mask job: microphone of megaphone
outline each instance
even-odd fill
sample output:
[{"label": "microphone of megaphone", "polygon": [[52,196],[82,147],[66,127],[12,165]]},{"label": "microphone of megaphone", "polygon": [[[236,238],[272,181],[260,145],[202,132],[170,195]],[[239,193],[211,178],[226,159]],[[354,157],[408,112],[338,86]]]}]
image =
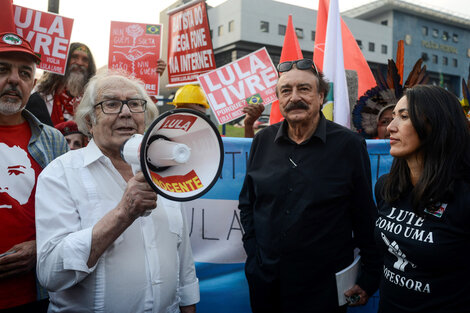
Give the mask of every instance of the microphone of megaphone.
[{"label": "microphone of megaphone", "polygon": [[[183,164],[187,162],[191,154],[191,150],[187,145],[170,141],[162,136],[157,135],[150,138],[147,150],[147,161],[149,166],[153,167],[154,170],[161,170],[168,167]],[[134,134],[122,144],[120,150],[122,159],[131,165],[134,175],[139,171],[141,171],[141,158],[140,154],[142,141],[144,136],[140,134]]]}]

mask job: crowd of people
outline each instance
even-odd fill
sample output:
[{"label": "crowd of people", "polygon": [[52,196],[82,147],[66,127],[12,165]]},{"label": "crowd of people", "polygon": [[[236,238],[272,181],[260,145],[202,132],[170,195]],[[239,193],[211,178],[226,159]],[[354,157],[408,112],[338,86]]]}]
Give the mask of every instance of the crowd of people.
[{"label": "crowd of people", "polygon": [[[276,91],[284,121],[267,127],[254,136],[253,123],[264,110],[263,105],[245,108],[245,137],[254,137],[239,201],[240,216],[244,231],[243,244],[247,257],[245,267],[252,311],[256,313],[346,312],[348,307],[363,305],[380,288],[379,312],[467,312],[466,296],[470,290],[470,269],[467,265],[470,240],[470,134],[467,120],[456,96],[439,87],[418,84],[406,85],[397,102],[384,104],[377,112],[374,136],[390,139],[390,153],[394,158],[390,173],[381,177],[375,186],[374,202],[370,163],[364,136],[327,120],[321,111],[330,86],[310,58],[279,63]],[[0,165],[3,170],[0,176],[0,312],[195,312],[200,296],[185,214],[180,203],[157,196],[141,173],[134,174],[130,166],[121,157],[120,146],[134,134],[142,134],[158,115],[158,110],[138,80],[125,74],[108,71],[97,73],[91,50],[83,43],[71,43],[65,76],[45,72],[34,89],[36,65],[40,60],[26,39],[12,31],[0,34]],[[360,255],[360,272],[353,287],[345,291],[349,304],[339,306],[335,274],[353,263],[356,247]],[[187,85],[177,91],[173,103],[178,108],[190,108],[204,113],[209,106],[200,86]],[[159,73],[165,68],[160,61]]]}]

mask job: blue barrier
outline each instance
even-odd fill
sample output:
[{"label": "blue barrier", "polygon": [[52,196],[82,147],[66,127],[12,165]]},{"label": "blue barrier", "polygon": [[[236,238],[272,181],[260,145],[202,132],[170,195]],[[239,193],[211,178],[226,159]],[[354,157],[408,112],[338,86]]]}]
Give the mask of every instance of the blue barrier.
[{"label": "blue barrier", "polygon": [[[202,225],[196,225],[195,218],[195,208],[199,202],[207,206],[208,201],[217,200],[218,205],[225,200],[232,206],[234,205],[233,214],[227,217],[231,220],[230,231],[239,232],[236,236],[241,237],[241,231],[237,219],[236,203],[244,179],[247,161],[252,140],[243,138],[227,138],[223,138],[225,156],[221,177],[211,190],[200,200],[196,200],[186,205],[186,212],[190,220],[193,248],[196,261],[196,269],[200,284],[201,300],[197,307],[198,313],[251,313],[249,302],[248,286],[244,274],[244,263],[218,262],[213,263],[198,261],[199,251],[206,241],[208,244],[219,243],[224,240],[228,243],[231,232],[220,234],[207,235],[204,224],[204,214],[211,211],[207,208],[202,210]],[[372,182],[374,186],[378,178],[389,171],[393,159],[389,154],[389,140],[367,140],[367,146],[371,163]],[[348,312],[357,313],[376,313],[378,305],[378,293],[376,293],[365,306],[349,309]],[[237,249],[242,249],[239,237],[235,242]],[[230,241],[233,247],[233,237]],[[193,240],[198,240],[197,245]]]}]

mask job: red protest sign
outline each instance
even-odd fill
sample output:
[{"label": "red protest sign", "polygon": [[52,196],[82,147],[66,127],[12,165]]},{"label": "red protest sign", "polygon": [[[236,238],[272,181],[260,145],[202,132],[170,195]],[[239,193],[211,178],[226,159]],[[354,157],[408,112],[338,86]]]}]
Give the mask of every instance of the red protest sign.
[{"label": "red protest sign", "polygon": [[15,5],[13,5],[14,9],[14,18],[18,34],[31,43],[35,53],[41,54],[41,62],[37,68],[64,75],[65,71],[67,58],[73,23],[73,19],[64,17],[54,14],[35,10]]},{"label": "red protest sign", "polygon": [[130,74],[138,78],[144,82],[146,91],[150,95],[154,95],[158,94],[159,82],[159,75],[157,71],[157,62],[160,55],[161,33],[162,25],[156,24],[148,24],[111,21],[111,28],[108,67],[110,69],[117,69],[124,70]]},{"label": "red protest sign", "polygon": [[169,85],[182,84],[197,81],[197,76],[207,72],[216,68],[209,28],[206,10],[206,6],[204,1],[199,2],[188,6],[181,7],[169,12],[168,61],[168,69]]},{"label": "red protest sign", "polygon": [[277,72],[268,53],[264,47],[236,61],[198,77],[199,82],[207,97],[210,105],[220,125],[233,120],[243,115],[242,109],[247,105],[259,103],[268,104],[277,99],[275,92],[275,88],[277,81]]}]

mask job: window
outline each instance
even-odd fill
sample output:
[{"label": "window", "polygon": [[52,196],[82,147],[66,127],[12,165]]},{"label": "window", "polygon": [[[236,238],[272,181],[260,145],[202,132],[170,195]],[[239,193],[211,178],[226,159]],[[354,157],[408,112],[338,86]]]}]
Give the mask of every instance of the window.
[{"label": "window", "polygon": [[438,62],[438,56],[436,55],[432,55],[432,63],[437,64]]},{"label": "window", "polygon": [[383,25],[387,26],[388,24],[388,20],[383,20],[382,22],[381,20],[381,25]]},{"label": "window", "polygon": [[442,39],[445,41],[447,41],[449,39],[449,35],[447,31],[443,31],[442,35]]},{"label": "window", "polygon": [[361,50],[363,49],[362,42],[362,40],[356,40],[357,44]]},{"label": "window", "polygon": [[375,43],[371,42],[369,42],[369,51],[374,52],[375,50]]},{"label": "window", "polygon": [[437,29],[433,29],[432,36],[436,38],[439,37],[439,30]]},{"label": "window", "polygon": [[443,65],[448,65],[448,57],[444,56],[443,59]]},{"label": "window", "polygon": [[221,26],[218,26],[218,36],[222,36],[223,34],[223,25],[219,25]]},{"label": "window", "polygon": [[234,30],[234,20],[230,20],[232,21],[229,21],[228,26],[228,30],[229,32],[233,32]]},{"label": "window", "polygon": [[422,26],[422,35],[424,36],[428,36],[428,27],[426,26]]},{"label": "window", "polygon": [[311,31],[311,40],[314,41],[315,41],[316,32],[315,31]]},{"label": "window", "polygon": [[303,30],[302,28],[296,28],[295,30],[298,38],[301,39],[305,38],[304,37]]},{"label": "window", "polygon": [[453,61],[453,66],[456,67],[458,66],[458,60],[454,58]]},{"label": "window", "polygon": [[459,41],[458,36],[459,35],[454,33],[452,38],[453,42],[458,43]]},{"label": "window", "polygon": [[265,21],[261,21],[260,24],[260,31],[263,32],[268,33],[269,31],[269,22]]},{"label": "window", "polygon": [[426,62],[429,60],[428,54],[424,52],[423,52],[421,56],[421,57],[425,63]]},{"label": "window", "polygon": [[210,37],[213,38],[213,31],[214,30],[210,29]]},{"label": "window", "polygon": [[387,46],[388,45],[381,45],[381,53],[383,54],[387,54],[387,49],[388,51]]},{"label": "window", "polygon": [[281,25],[280,23],[278,26],[278,34],[281,35],[285,35],[286,31],[286,25]]}]

